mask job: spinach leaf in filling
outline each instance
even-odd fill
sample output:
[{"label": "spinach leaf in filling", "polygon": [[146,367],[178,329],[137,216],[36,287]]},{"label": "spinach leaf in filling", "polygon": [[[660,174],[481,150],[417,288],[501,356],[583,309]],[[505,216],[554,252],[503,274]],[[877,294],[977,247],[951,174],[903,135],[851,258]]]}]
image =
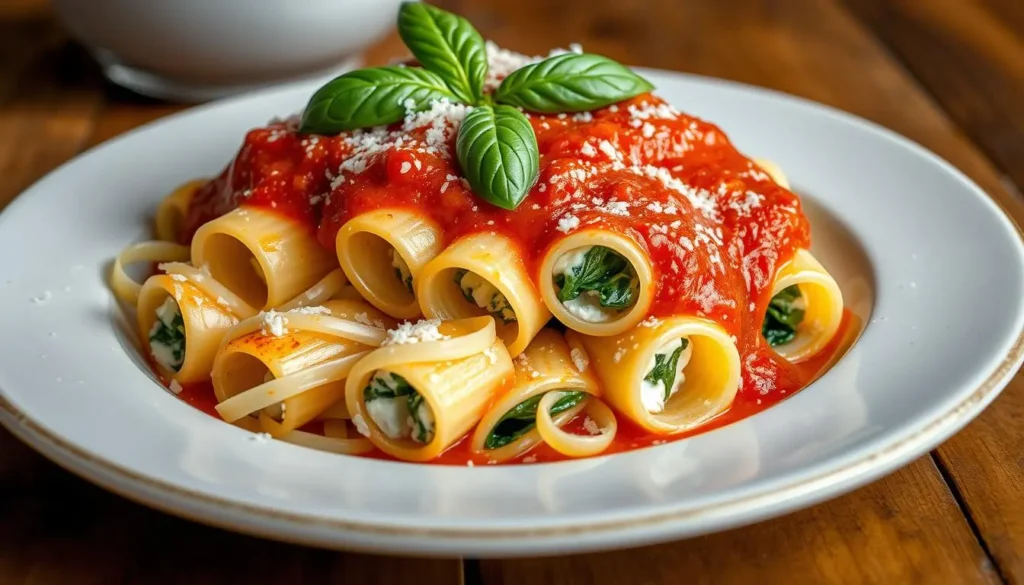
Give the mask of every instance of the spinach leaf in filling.
[{"label": "spinach leaf in filling", "polygon": [[798,285],[793,285],[784,289],[774,296],[770,301],[762,327],[762,335],[772,347],[788,343],[794,339],[796,335],[797,328],[803,320],[805,315],[805,310],[796,306],[797,302],[802,296]]},{"label": "spinach leaf in filling", "polygon": [[[493,427],[485,440],[484,449],[495,449],[510,444],[534,428],[536,421],[537,406],[545,394],[539,394],[525,400],[508,411]],[[587,393],[576,391],[563,391],[563,395],[554,403],[550,410],[550,414],[554,416],[570,409],[577,405],[586,398]]]}]

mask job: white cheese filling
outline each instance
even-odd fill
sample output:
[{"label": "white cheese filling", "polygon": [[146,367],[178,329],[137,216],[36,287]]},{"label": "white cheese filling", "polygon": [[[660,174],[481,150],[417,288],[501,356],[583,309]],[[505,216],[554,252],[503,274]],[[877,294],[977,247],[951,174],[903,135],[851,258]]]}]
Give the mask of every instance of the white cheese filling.
[{"label": "white cheese filling", "polygon": [[179,342],[169,343],[164,341],[157,333],[160,329],[165,328],[174,332],[176,337],[174,321],[181,317],[180,307],[172,297],[168,297],[155,311],[157,318],[149,332],[150,342],[150,352],[157,364],[167,370],[178,371],[182,366],[184,359],[184,346],[185,340],[183,334]]},{"label": "white cheese filling", "polygon": [[[422,401],[414,413],[409,411],[410,394],[401,394],[394,397],[378,396],[365,401],[366,412],[383,434],[392,439],[410,439],[425,443],[433,439],[434,432],[434,416],[426,400]],[[389,372],[377,371],[371,380],[370,385],[381,384],[394,392],[400,391],[401,383]],[[421,425],[425,432],[425,438],[418,431]]]},{"label": "white cheese filling", "polygon": [[[617,310],[600,306],[600,294],[596,291],[583,291],[574,299],[563,301],[562,305],[568,313],[584,322],[593,323],[601,323],[610,321],[616,316]],[[573,274],[575,269],[583,265],[587,254],[594,246],[586,246],[571,250],[561,255],[554,264],[552,278],[563,275],[567,278]]]},{"label": "white cheese filling", "polygon": [[667,360],[683,341],[678,339],[666,343],[659,348],[652,357],[646,369],[645,377],[641,381],[641,402],[645,410],[652,413],[658,413],[662,412],[668,399],[679,391],[685,380],[684,369],[692,357],[692,350],[693,344],[687,341],[687,346],[681,353],[675,368],[675,376],[672,387],[667,393],[663,380],[658,380],[654,383],[649,382],[646,377],[656,366],[658,354]]},{"label": "white cheese filling", "polygon": [[413,279],[410,268],[403,257],[392,247],[388,252],[391,259],[391,265],[394,269],[396,277],[404,284],[407,290],[411,293],[413,292]]},{"label": "white cheese filling", "polygon": [[611,320],[615,314],[615,310],[600,306],[600,296],[598,292],[594,291],[583,291],[577,298],[562,302],[563,307],[572,315],[584,322],[593,323],[602,323]]},{"label": "white cheese filling", "polygon": [[485,310],[505,322],[516,321],[516,315],[504,294],[500,291],[489,281],[471,271],[465,271],[458,283],[466,299],[470,300],[480,308]]}]

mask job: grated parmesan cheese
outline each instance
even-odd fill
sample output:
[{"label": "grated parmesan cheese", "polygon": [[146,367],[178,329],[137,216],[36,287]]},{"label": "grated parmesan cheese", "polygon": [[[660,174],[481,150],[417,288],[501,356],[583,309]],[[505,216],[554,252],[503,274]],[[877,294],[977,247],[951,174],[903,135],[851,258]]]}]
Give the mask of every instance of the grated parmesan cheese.
[{"label": "grated parmesan cheese", "polygon": [[571,214],[566,214],[558,220],[557,230],[563,233],[568,233],[574,229],[578,228],[580,224],[580,220],[575,216]]},{"label": "grated parmesan cheese", "polygon": [[288,332],[286,325],[287,321],[283,314],[273,310],[260,313],[261,321],[261,330],[264,335],[271,335],[275,337],[280,337],[284,335]]},{"label": "grated parmesan cheese", "polygon": [[394,329],[387,331],[386,338],[380,346],[401,345],[437,341],[449,339],[450,337],[441,333],[438,329],[442,321],[438,319],[432,319],[430,320],[421,320],[414,324],[410,322],[404,322]]}]

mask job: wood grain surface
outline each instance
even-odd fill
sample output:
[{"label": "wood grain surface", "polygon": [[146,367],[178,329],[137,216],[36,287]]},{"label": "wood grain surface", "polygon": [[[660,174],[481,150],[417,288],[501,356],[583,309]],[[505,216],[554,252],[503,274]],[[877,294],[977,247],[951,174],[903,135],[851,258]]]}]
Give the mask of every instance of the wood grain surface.
[{"label": "wood grain surface", "polygon": [[[1024,583],[1024,392],[1024,380],[1020,376],[982,416],[938,450],[886,478],[843,497],[785,517],[708,537],[613,553],[517,560],[416,560],[314,550],[231,534],[154,512],[107,493],[54,467],[0,429],[0,584],[271,583],[538,583]],[[866,117],[924,144],[966,172],[1021,222],[1024,209],[1018,190],[1024,180],[1024,4],[1019,0],[731,0],[622,2],[618,0],[452,0],[438,3],[471,19],[486,37],[515,50],[540,54],[572,42],[628,63],[722,77],[793,93]],[[70,41],[38,0],[17,0],[0,8],[0,207],[44,173],[86,148],[183,107],[139,97],[106,84],[84,50]],[[366,61],[379,64],[402,54],[401,43],[393,35],[370,50]]]}]

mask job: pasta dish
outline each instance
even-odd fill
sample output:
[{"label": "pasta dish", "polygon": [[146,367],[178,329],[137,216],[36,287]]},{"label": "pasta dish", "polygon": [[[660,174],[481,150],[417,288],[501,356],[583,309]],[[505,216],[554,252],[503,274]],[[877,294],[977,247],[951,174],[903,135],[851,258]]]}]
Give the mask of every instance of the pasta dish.
[{"label": "pasta dish", "polygon": [[[129,245],[116,260],[110,284],[118,297],[135,310],[141,345],[155,372],[183,399],[257,435],[342,454],[467,465],[558,460],[628,450],[690,436],[762,411],[807,385],[838,354],[847,318],[838,284],[810,252],[810,226],[782,171],[772,163],[743,156],[717,126],[678,110],[655,95],[649,82],[617,62],[573,48],[541,58],[519,55],[484,41],[465,19],[424,4],[409,3],[399,13],[399,31],[415,58],[401,64],[349,72],[317,90],[302,114],[251,130],[219,176],[187,182],[165,198],[157,211],[154,240]],[[152,273],[140,283],[125,271],[133,263],[148,263]]]}]

